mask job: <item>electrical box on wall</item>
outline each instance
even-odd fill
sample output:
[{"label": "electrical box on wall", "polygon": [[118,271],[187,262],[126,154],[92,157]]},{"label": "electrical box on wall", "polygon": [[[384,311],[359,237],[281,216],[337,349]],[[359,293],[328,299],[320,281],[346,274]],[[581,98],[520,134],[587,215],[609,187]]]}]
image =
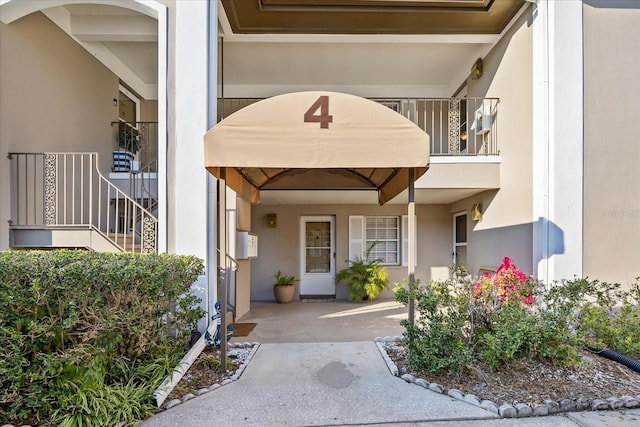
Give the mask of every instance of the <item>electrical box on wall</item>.
[{"label": "electrical box on wall", "polygon": [[237,255],[236,253],[238,259],[245,259],[256,258],[258,255],[258,237],[256,234],[245,231],[238,231],[237,234],[237,247],[236,245]]}]

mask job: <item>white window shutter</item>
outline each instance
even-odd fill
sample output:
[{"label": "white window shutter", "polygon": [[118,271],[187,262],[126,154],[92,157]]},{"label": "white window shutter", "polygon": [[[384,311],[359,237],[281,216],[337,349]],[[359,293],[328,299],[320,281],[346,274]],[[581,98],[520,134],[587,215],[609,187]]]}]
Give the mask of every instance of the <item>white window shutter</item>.
[{"label": "white window shutter", "polygon": [[[408,215],[402,215],[402,255],[401,253],[402,260],[402,266],[408,266],[408,246],[409,242],[408,229]],[[417,267],[417,262],[418,258],[417,253],[417,215],[415,218],[416,227],[414,239],[414,254],[415,256],[414,263]]]},{"label": "white window shutter", "polygon": [[357,258],[362,258],[364,251],[364,216],[349,216],[349,260],[353,260]]}]

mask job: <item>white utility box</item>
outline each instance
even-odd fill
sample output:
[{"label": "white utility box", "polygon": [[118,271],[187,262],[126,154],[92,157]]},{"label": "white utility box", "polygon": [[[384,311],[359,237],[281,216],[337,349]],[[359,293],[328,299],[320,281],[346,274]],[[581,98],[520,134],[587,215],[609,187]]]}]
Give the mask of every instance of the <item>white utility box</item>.
[{"label": "white utility box", "polygon": [[256,234],[245,231],[237,231],[237,244],[236,248],[237,254],[237,259],[243,259],[256,258],[258,255],[258,237]]}]

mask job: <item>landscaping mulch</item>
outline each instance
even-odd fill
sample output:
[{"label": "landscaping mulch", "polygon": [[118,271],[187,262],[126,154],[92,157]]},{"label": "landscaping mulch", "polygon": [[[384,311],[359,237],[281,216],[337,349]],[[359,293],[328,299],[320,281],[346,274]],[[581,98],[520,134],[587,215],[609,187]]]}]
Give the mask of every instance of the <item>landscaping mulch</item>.
[{"label": "landscaping mulch", "polygon": [[530,405],[542,403],[546,399],[552,400],[584,398],[588,400],[640,395],[640,374],[623,365],[584,350],[579,351],[583,363],[573,367],[556,366],[546,361],[531,359],[523,359],[494,370],[486,364],[478,362],[461,374],[445,373],[438,374],[412,369],[408,365],[406,343],[386,343],[385,348],[388,355],[398,368],[400,376],[407,373],[417,378],[422,378],[430,382],[439,384],[447,390],[456,389],[466,394],[470,393],[483,400],[490,400],[499,405],[525,403]]}]

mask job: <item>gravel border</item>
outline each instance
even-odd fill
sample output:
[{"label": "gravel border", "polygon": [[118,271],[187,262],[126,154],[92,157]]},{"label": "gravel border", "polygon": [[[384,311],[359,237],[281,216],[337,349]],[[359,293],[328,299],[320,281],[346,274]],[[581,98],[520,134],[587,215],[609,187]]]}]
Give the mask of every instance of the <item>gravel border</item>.
[{"label": "gravel border", "polygon": [[197,396],[200,396],[214,390],[238,380],[241,376],[247,366],[258,349],[260,344],[256,342],[252,343],[248,342],[242,343],[229,343],[228,346],[230,354],[233,350],[246,349],[251,349],[235,372],[228,378],[219,383],[215,383],[207,388],[198,389],[195,393],[188,393],[179,399],[173,399],[167,402],[163,403],[162,407],[166,410],[192,399]]},{"label": "gravel border", "polygon": [[[524,403],[519,403],[514,405],[506,404],[499,406],[494,402],[489,400],[482,400],[472,394],[466,394],[456,389],[447,389],[438,383],[431,383],[425,379],[415,377],[409,374],[405,374],[399,377],[407,382],[453,398],[472,405],[477,406],[495,413],[504,418],[516,418],[545,416],[568,412],[585,411],[589,410],[594,411],[639,408],[640,404],[640,395],[634,397],[628,396],[603,398],[590,400],[585,398],[552,400],[545,400],[540,404],[531,405]],[[385,345],[397,342],[406,342],[406,338],[400,336],[388,337],[379,337],[374,340],[391,374],[395,376],[399,376],[398,368],[386,352]]]}]

